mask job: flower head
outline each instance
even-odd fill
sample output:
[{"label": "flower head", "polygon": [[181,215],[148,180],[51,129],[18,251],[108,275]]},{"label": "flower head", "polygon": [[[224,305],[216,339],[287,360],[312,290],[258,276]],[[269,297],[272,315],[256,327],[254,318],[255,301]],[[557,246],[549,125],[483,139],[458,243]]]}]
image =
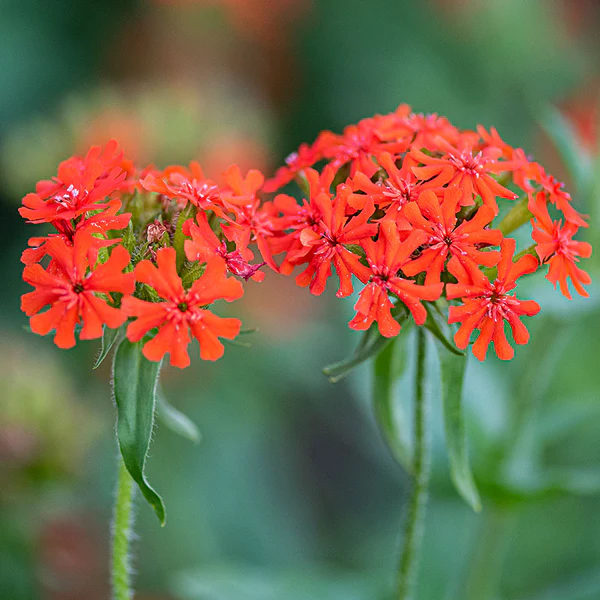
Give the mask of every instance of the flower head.
[{"label": "flower head", "polygon": [[472,218],[458,223],[457,211],[460,207],[460,203],[463,192],[459,187],[447,187],[444,192],[444,197],[442,203],[433,191],[426,191],[421,194],[416,202],[411,202],[404,207],[402,214],[414,229],[423,231],[428,235],[420,256],[406,265],[403,272],[412,277],[423,271],[427,273],[425,283],[438,283],[449,257],[454,257],[466,268],[475,268],[479,265],[490,267],[496,265],[500,258],[499,251],[481,251],[481,247],[499,245],[502,239],[501,231],[484,228],[494,219],[493,210],[486,206],[480,207]]},{"label": "flower head", "polygon": [[514,239],[506,238],[501,243],[501,259],[498,265],[496,279],[492,282],[480,270],[466,270],[456,258],[451,259],[449,265],[450,272],[457,278],[458,283],[446,285],[447,299],[461,299],[463,304],[459,306],[451,306],[449,310],[449,323],[462,323],[454,338],[457,347],[463,349],[467,347],[472,333],[475,329],[479,329],[479,335],[473,346],[473,354],[482,362],[485,358],[489,344],[493,341],[496,354],[501,360],[510,360],[514,355],[514,351],[507,340],[504,329],[505,320],[510,325],[516,344],[526,344],[529,339],[529,333],[520,319],[523,316],[532,316],[540,312],[540,306],[533,300],[519,300],[512,292],[517,284],[517,279],[526,274],[534,272],[538,267],[538,260],[529,253],[513,263],[515,244]]},{"label": "flower head", "polygon": [[23,199],[23,206],[19,210],[20,215],[32,223],[55,222],[59,220],[72,220],[88,212],[106,208],[108,204],[102,201],[119,189],[126,176],[125,172],[119,165],[122,159],[122,154],[118,149],[117,141],[111,140],[103,150],[98,146],[91,148],[85,158],[73,157],[61,163],[56,177],[51,181],[38,182],[35,193],[27,194]]},{"label": "flower head", "polygon": [[412,252],[426,240],[426,234],[421,231],[414,231],[405,241],[400,242],[396,224],[392,221],[383,221],[381,225],[379,237],[376,242],[369,238],[362,241],[371,273],[370,278],[366,286],[361,292],[359,299],[355,305],[356,315],[349,324],[352,329],[362,330],[368,329],[375,320],[382,336],[395,337],[400,331],[400,324],[391,316],[391,311],[394,306],[388,295],[395,296],[408,308],[417,324],[422,325],[426,318],[426,311],[421,302],[425,300],[434,301],[440,297],[443,287],[443,283],[421,285],[400,275],[399,271],[407,263]]},{"label": "flower head", "polygon": [[183,368],[191,364],[187,349],[191,340],[190,334],[198,340],[200,345],[200,355],[203,360],[216,360],[223,355],[224,349],[218,338],[234,339],[239,332],[241,325],[240,319],[219,317],[204,308],[220,298],[230,302],[243,296],[243,288],[239,281],[226,277],[226,262],[218,256],[208,259],[204,274],[193,283],[189,290],[185,290],[176,269],[176,251],[172,248],[161,248],[156,253],[156,267],[150,260],[144,260],[137,264],[134,271],[136,280],[152,287],[163,301],[157,302],[148,302],[132,296],[123,299],[123,310],[129,316],[138,318],[127,326],[127,336],[130,341],[137,342],[153,329],[158,328],[156,335],[143,346],[143,354],[148,360],[159,361],[169,352],[171,365]]},{"label": "flower head", "polygon": [[549,270],[546,278],[556,286],[558,284],[564,296],[571,299],[567,279],[570,278],[573,286],[580,295],[585,297],[589,295],[583,286],[591,283],[591,276],[576,265],[580,257],[587,258],[591,256],[592,248],[589,243],[574,240],[573,236],[579,229],[572,221],[563,225],[562,220],[552,221],[549,214],[544,192],[539,192],[529,203],[529,209],[534,216],[532,237],[537,242],[536,250],[541,262],[549,264]]},{"label": "flower head", "polygon": [[[83,325],[79,337],[84,340],[102,337],[104,324],[111,328],[119,327],[126,319],[125,312],[108,304],[107,295],[115,293],[132,294],[135,286],[132,273],[122,273],[131,260],[126,248],[116,245],[106,263],[95,265],[95,259],[90,259],[95,241],[91,235],[84,232],[75,235],[72,247],[60,237],[49,238],[44,245],[45,253],[53,259],[46,270],[39,263],[26,266],[23,275],[24,280],[34,286],[35,290],[22,296],[21,308],[30,318],[31,330],[44,336],[52,330],[56,330],[54,341],[61,348],[69,348],[75,345],[74,329],[79,322]],[[46,312],[39,312],[46,306],[51,306]]]}]

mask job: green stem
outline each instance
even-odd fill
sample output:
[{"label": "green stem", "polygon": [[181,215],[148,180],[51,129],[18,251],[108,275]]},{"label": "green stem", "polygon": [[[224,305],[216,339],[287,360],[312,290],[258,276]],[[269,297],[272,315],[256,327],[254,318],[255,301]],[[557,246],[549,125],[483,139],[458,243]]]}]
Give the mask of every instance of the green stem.
[{"label": "green stem", "polygon": [[111,572],[113,595],[113,600],[130,600],[134,597],[131,587],[130,541],[132,536],[132,514],[134,490],[134,483],[121,458],[119,458],[119,467],[118,484],[114,508],[113,525],[113,538]]},{"label": "green stem", "polygon": [[528,207],[528,197],[526,196],[516,202],[510,211],[505,216],[497,227],[505,237],[523,225],[529,222],[529,221],[533,216]]},{"label": "green stem", "polygon": [[415,388],[414,417],[414,478],[405,530],[402,553],[400,561],[397,600],[410,600],[416,579],[423,532],[423,522],[428,496],[430,452],[428,434],[427,410],[425,388],[426,366],[426,333],[420,326],[417,330],[417,358]]}]

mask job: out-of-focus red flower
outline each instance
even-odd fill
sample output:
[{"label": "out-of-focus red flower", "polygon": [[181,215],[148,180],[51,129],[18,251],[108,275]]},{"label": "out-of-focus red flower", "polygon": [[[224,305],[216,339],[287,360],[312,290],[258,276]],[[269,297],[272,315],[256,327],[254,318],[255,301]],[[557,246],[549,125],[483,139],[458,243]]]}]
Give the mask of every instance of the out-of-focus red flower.
[{"label": "out-of-focus red flower", "polygon": [[446,284],[447,299],[462,299],[463,305],[449,307],[449,323],[462,323],[453,339],[459,349],[464,349],[468,346],[471,335],[475,329],[479,329],[479,335],[472,348],[473,354],[482,362],[485,358],[489,344],[493,341],[496,354],[501,360],[511,360],[515,352],[508,342],[504,330],[506,320],[510,326],[516,344],[526,344],[529,339],[529,333],[520,319],[523,316],[532,316],[540,312],[540,306],[533,300],[522,301],[509,293],[516,287],[518,278],[526,274],[534,272],[539,266],[537,258],[529,254],[512,263],[516,244],[514,239],[506,238],[501,243],[501,259],[498,265],[498,276],[493,282],[480,270],[468,270],[455,258],[450,259],[448,267],[450,271],[459,281],[455,284]]},{"label": "out-of-focus red flower", "polygon": [[[94,248],[94,238],[86,232],[76,234],[71,247],[60,237],[50,237],[44,246],[45,253],[51,257],[51,264],[46,270],[39,264],[25,266],[23,279],[35,287],[35,291],[22,295],[21,309],[30,317],[31,330],[44,336],[52,330],[56,330],[54,341],[59,348],[69,348],[75,345],[74,328],[79,323],[83,324],[79,337],[83,339],[94,339],[103,336],[103,324],[116,329],[127,319],[123,311],[108,304],[105,295],[113,293],[132,294],[135,287],[133,274],[122,272],[131,260],[129,254],[123,246],[114,247],[110,256],[104,264],[96,265],[89,255]],[[49,310],[39,313],[42,308],[49,305]]]},{"label": "out-of-focus red flower", "polygon": [[380,234],[376,243],[370,238],[363,239],[361,243],[365,250],[371,274],[368,284],[361,292],[359,299],[355,305],[356,315],[348,325],[354,330],[367,330],[375,320],[382,336],[393,337],[400,333],[401,325],[391,316],[391,310],[394,306],[388,295],[394,294],[408,308],[417,324],[422,326],[428,313],[421,303],[422,299],[432,301],[439,299],[443,289],[443,283],[420,285],[399,275],[399,271],[406,264],[413,251],[427,240],[427,233],[417,230],[413,231],[405,241],[401,243],[396,224],[392,221],[382,221],[380,228]]},{"label": "out-of-focus red flower", "polygon": [[404,207],[402,214],[414,229],[421,230],[428,235],[420,256],[402,267],[407,276],[414,276],[421,272],[426,271],[426,284],[439,282],[448,257],[454,257],[467,269],[478,269],[479,264],[490,268],[497,264],[500,259],[499,251],[480,251],[481,246],[498,246],[502,239],[502,233],[498,230],[485,229],[494,217],[493,210],[487,206],[481,206],[470,220],[463,220],[459,225],[457,216],[463,191],[456,187],[445,188],[443,203],[432,190],[424,191],[415,202],[411,202]]},{"label": "out-of-focus red flower", "polygon": [[550,217],[544,192],[539,192],[529,203],[529,209],[534,216],[532,237],[537,243],[536,250],[541,262],[549,264],[549,270],[546,278],[556,286],[558,284],[564,296],[572,299],[566,279],[570,278],[574,287],[579,294],[585,297],[589,296],[582,284],[591,284],[591,276],[576,265],[580,257],[587,258],[591,256],[592,248],[589,243],[573,240],[573,236],[578,230],[577,226],[569,222],[563,225],[562,221],[553,221]]},{"label": "out-of-focus red flower", "polygon": [[144,260],[137,264],[134,271],[136,280],[152,287],[165,302],[148,302],[132,296],[124,297],[122,305],[123,311],[129,316],[138,318],[127,326],[127,336],[130,341],[137,342],[153,329],[158,328],[158,333],[143,346],[143,354],[150,361],[160,361],[166,353],[170,353],[170,364],[182,368],[187,367],[190,363],[187,347],[190,341],[190,332],[199,341],[202,360],[216,360],[223,355],[224,349],[218,338],[234,339],[238,334],[241,326],[240,319],[219,317],[204,308],[220,298],[230,302],[243,296],[243,288],[239,281],[226,277],[226,264],[223,259],[215,257],[208,260],[204,273],[194,282],[189,290],[185,290],[176,269],[176,251],[172,248],[161,248],[156,253],[157,267],[150,261]]}]

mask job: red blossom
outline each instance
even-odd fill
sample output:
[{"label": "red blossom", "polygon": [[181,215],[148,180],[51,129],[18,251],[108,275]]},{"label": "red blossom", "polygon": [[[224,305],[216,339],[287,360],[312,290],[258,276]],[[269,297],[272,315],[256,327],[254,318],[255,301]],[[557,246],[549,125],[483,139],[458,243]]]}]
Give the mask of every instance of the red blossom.
[{"label": "red blossom", "polygon": [[297,151],[292,153],[285,159],[286,165],[278,169],[274,177],[266,181],[263,188],[265,192],[270,193],[276,191],[294,179],[299,172],[311,167],[322,158],[321,136],[311,145],[304,143],[300,145]]},{"label": "red blossom", "polygon": [[191,161],[188,168],[177,165],[169,166],[161,173],[147,173],[141,180],[141,185],[148,191],[158,193],[172,199],[180,200],[181,209],[188,202],[203,210],[212,210],[221,216],[222,212],[222,205],[219,188],[216,182],[205,177],[204,173],[199,163],[195,161]]},{"label": "red blossom", "polygon": [[[135,286],[132,273],[122,273],[130,260],[129,254],[124,247],[116,245],[106,263],[97,265],[89,258],[94,246],[94,238],[86,233],[77,233],[71,247],[60,237],[49,238],[44,246],[45,251],[52,259],[51,267],[46,270],[38,263],[25,267],[23,275],[24,280],[34,286],[35,290],[22,296],[21,309],[29,316],[32,331],[44,335],[55,329],[56,333],[54,340],[59,348],[69,348],[75,345],[74,328],[79,323],[83,324],[79,337],[84,340],[102,337],[104,324],[111,328],[118,328],[127,317],[123,311],[108,304],[105,295],[113,293],[132,294]],[[41,309],[49,305],[49,310],[40,313]]]},{"label": "red blossom", "polygon": [[352,176],[361,171],[369,178],[377,171],[377,166],[374,161],[374,157],[379,155],[386,151],[394,154],[404,152],[409,145],[408,141],[383,141],[376,132],[377,121],[373,119],[364,119],[356,125],[347,126],[341,136],[330,132],[324,132],[322,140],[324,157],[330,160],[333,168],[337,169],[350,162],[350,175]]},{"label": "red blossom", "polygon": [[460,188],[449,187],[444,190],[444,198],[441,204],[437,195],[429,190],[422,193],[416,202],[411,202],[404,207],[402,214],[415,230],[421,230],[428,235],[420,256],[406,265],[403,270],[410,277],[426,270],[425,284],[440,282],[441,272],[445,269],[447,257],[454,257],[467,269],[476,269],[478,264],[491,267],[497,264],[501,255],[496,251],[481,251],[480,246],[496,246],[501,243],[502,235],[500,231],[485,228],[494,218],[493,210],[486,206],[480,207],[473,218],[458,222],[457,213],[463,192]]},{"label": "red blossom", "polygon": [[219,257],[225,260],[228,271],[247,280],[251,278],[258,282],[264,280],[264,273],[259,270],[266,262],[256,265],[250,265],[244,258],[240,250],[228,251],[226,242],[219,239],[209,224],[205,213],[198,213],[195,223],[191,218],[183,224],[183,233],[193,239],[184,242],[186,256],[188,260],[204,263],[214,257]]},{"label": "red blossom", "polygon": [[122,159],[122,155],[115,140],[111,140],[103,151],[100,146],[92,147],[85,158],[73,157],[60,163],[57,176],[50,181],[42,181],[37,184],[35,193],[27,194],[23,199],[23,206],[18,210],[22,217],[33,223],[54,222],[61,220],[70,221],[90,211],[107,208],[108,203],[102,201],[119,189],[127,174],[118,166]]},{"label": "red blossom", "polygon": [[391,316],[391,310],[394,306],[389,296],[391,294],[398,297],[400,301],[406,305],[418,325],[422,325],[426,319],[427,313],[421,302],[425,300],[433,301],[439,298],[443,289],[443,283],[420,285],[399,275],[399,271],[407,262],[412,252],[426,240],[427,236],[423,231],[414,231],[404,242],[400,242],[396,224],[392,221],[381,222],[379,237],[376,243],[369,238],[362,241],[371,273],[369,281],[365,288],[361,291],[359,299],[355,305],[356,315],[349,324],[352,329],[361,330],[368,329],[376,320],[381,335],[394,338],[401,330],[400,324]]},{"label": "red blossom", "polygon": [[156,253],[157,267],[150,261],[144,260],[137,264],[134,272],[137,281],[150,285],[164,301],[160,302],[149,302],[130,296],[123,299],[123,310],[129,316],[138,318],[127,326],[127,336],[130,341],[137,342],[153,329],[158,328],[158,333],[143,346],[143,354],[148,360],[159,361],[169,352],[171,365],[183,368],[191,364],[187,349],[191,340],[190,333],[199,341],[202,360],[216,360],[223,355],[224,349],[218,338],[234,339],[238,334],[241,326],[240,319],[218,317],[204,307],[219,299],[230,301],[240,298],[243,294],[242,283],[232,278],[227,278],[225,261],[217,256],[208,260],[205,271],[201,277],[195,281],[189,290],[185,290],[176,269],[176,251],[172,248],[161,248]]},{"label": "red blossom", "polygon": [[330,193],[323,191],[315,197],[314,202],[320,213],[320,220],[312,227],[306,227],[300,231],[299,238],[302,246],[298,250],[288,253],[287,260],[292,264],[308,263],[307,267],[296,279],[297,285],[310,287],[311,294],[320,295],[324,291],[327,279],[332,273],[331,266],[333,265],[339,277],[340,286],[336,296],[343,297],[350,295],[353,291],[351,277],[352,273],[364,283],[369,279],[370,270],[362,264],[358,256],[345,246],[358,243],[366,237],[370,237],[376,233],[377,226],[367,222],[375,210],[371,200],[357,215],[347,218],[346,213],[351,189],[346,186],[339,186],[337,195],[333,198]]},{"label": "red blossom", "polygon": [[501,360],[511,360],[515,353],[507,340],[504,329],[505,320],[510,324],[514,340],[518,344],[526,344],[529,339],[529,333],[520,319],[523,316],[532,316],[540,312],[540,306],[533,300],[520,300],[509,293],[516,287],[518,278],[535,271],[538,267],[538,260],[533,256],[528,254],[513,263],[516,241],[507,237],[501,244],[501,259],[497,267],[498,274],[493,282],[480,270],[467,270],[454,258],[449,261],[449,270],[457,279],[459,283],[446,285],[447,299],[462,299],[463,305],[449,307],[449,323],[462,323],[454,337],[455,345],[461,349],[465,349],[474,330],[478,329],[480,333],[472,348],[474,355],[482,362],[485,358],[489,344],[493,341],[496,354]]},{"label": "red blossom", "polygon": [[92,248],[97,253],[93,255],[93,260],[96,260],[98,250],[102,247],[107,247],[119,242],[119,238],[107,239],[107,232],[124,229],[129,223],[131,217],[130,213],[117,214],[121,207],[120,199],[109,202],[106,209],[85,219],[78,220],[74,227],[71,221],[54,221],[60,233],[56,234],[51,234],[47,237],[34,237],[29,239],[28,244],[31,247],[23,251],[21,260],[26,266],[41,261],[46,255],[45,245],[48,240],[57,237],[62,238],[67,245],[72,245],[74,236],[79,233],[98,234],[102,237],[93,237]]},{"label": "red blossom", "polygon": [[536,250],[541,262],[549,264],[549,270],[546,278],[556,286],[558,284],[564,296],[571,300],[567,279],[570,278],[575,289],[581,296],[588,297],[588,293],[582,286],[591,283],[591,276],[576,265],[580,257],[587,258],[591,257],[592,248],[589,243],[578,241],[572,239],[578,228],[573,222],[567,222],[564,226],[561,220],[553,222],[549,214],[544,192],[539,192],[529,203],[529,209],[534,216],[532,237],[537,243]]},{"label": "red blossom", "polygon": [[478,152],[475,151],[476,142],[474,138],[464,136],[458,146],[453,146],[442,138],[438,138],[438,148],[443,153],[441,157],[431,156],[414,147],[410,152],[414,159],[424,166],[414,167],[413,171],[419,179],[428,180],[432,178],[437,186],[442,186],[446,184],[458,186],[464,190],[462,204],[466,206],[474,204],[476,195],[480,195],[485,205],[493,209],[495,215],[498,211],[495,197],[498,196],[509,199],[516,199],[517,195],[498,183],[490,174],[508,170],[508,165],[498,160],[501,154],[500,150],[489,146]]}]

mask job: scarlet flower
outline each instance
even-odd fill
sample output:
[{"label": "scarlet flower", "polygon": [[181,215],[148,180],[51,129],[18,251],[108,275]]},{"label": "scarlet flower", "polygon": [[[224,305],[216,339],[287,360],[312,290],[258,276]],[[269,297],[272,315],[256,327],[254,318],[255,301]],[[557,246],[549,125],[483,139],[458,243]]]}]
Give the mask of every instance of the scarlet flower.
[{"label": "scarlet flower", "polygon": [[258,270],[267,263],[266,262],[256,265],[250,265],[244,258],[239,249],[228,251],[226,242],[219,239],[208,223],[206,214],[202,212],[197,215],[195,223],[191,218],[183,224],[183,233],[193,239],[185,241],[184,246],[188,260],[204,263],[214,257],[219,257],[225,260],[228,271],[247,280],[251,278],[258,282],[264,280],[264,273]]},{"label": "scarlet flower", "polygon": [[137,264],[134,272],[137,281],[151,286],[164,301],[155,303],[128,296],[123,299],[122,307],[126,315],[138,318],[127,326],[127,336],[130,341],[137,342],[153,329],[158,327],[158,333],[143,346],[143,354],[150,361],[160,361],[166,353],[170,353],[170,364],[182,368],[187,367],[191,362],[186,348],[190,342],[190,332],[200,342],[200,357],[205,360],[216,360],[223,355],[224,349],[218,338],[234,339],[238,334],[241,326],[240,320],[235,318],[222,318],[203,308],[218,299],[224,299],[229,302],[239,298],[243,295],[243,288],[240,282],[232,278],[227,278],[225,261],[217,256],[208,260],[205,271],[201,277],[195,281],[189,290],[185,290],[176,269],[176,251],[172,248],[161,248],[156,253],[157,268],[150,260],[144,260]]},{"label": "scarlet flower", "polygon": [[450,123],[447,118],[434,114],[412,113],[408,105],[400,105],[396,111],[389,116],[380,118],[376,131],[383,140],[397,139],[395,140],[405,139],[409,141],[412,147],[434,151],[438,149],[437,139],[441,137],[451,144],[457,143],[461,137],[457,128]]},{"label": "scarlet flower", "polygon": [[310,292],[317,296],[324,292],[327,278],[332,275],[331,266],[333,264],[340,280],[340,286],[336,295],[341,298],[350,295],[353,291],[351,277],[352,273],[364,283],[369,279],[370,270],[361,263],[359,257],[346,247],[345,244],[357,244],[364,238],[373,236],[377,231],[377,225],[366,223],[375,210],[372,201],[368,202],[364,209],[350,218],[346,216],[348,197],[352,190],[346,186],[339,186],[337,195],[332,199],[331,194],[324,192],[318,194],[314,200],[321,214],[321,219],[315,226],[302,228],[299,238],[303,248],[288,254],[288,260],[293,264],[309,263],[306,269],[296,277],[296,282],[300,287],[310,286]]},{"label": "scarlet flower", "polygon": [[67,245],[72,245],[74,236],[78,233],[88,232],[101,235],[103,237],[93,237],[92,247],[96,252],[93,257],[94,262],[97,257],[97,250],[102,247],[106,247],[117,243],[120,239],[107,239],[108,231],[125,229],[131,218],[131,213],[116,214],[121,208],[121,202],[117,200],[112,200],[104,211],[93,215],[85,219],[78,220],[74,227],[71,221],[55,221],[54,225],[59,230],[60,234],[51,234],[47,237],[34,237],[29,239],[28,243],[30,247],[22,253],[21,261],[26,265],[41,261],[46,255],[45,245],[48,240],[54,237],[61,237]]},{"label": "scarlet flower", "polygon": [[496,265],[500,259],[500,253],[496,251],[480,251],[480,245],[495,246],[501,244],[502,234],[499,230],[484,229],[494,218],[493,210],[486,206],[481,206],[472,219],[463,221],[459,225],[456,214],[459,208],[463,191],[456,187],[445,188],[444,197],[442,204],[434,192],[430,190],[423,192],[416,202],[411,202],[404,207],[402,213],[413,228],[424,231],[427,235],[425,246],[419,257],[405,265],[403,269],[406,275],[413,276],[426,270],[426,284],[439,282],[448,257],[453,255],[466,269],[476,268],[478,264],[490,267]]},{"label": "scarlet flower", "polygon": [[421,301],[425,300],[434,301],[440,297],[443,289],[442,283],[420,285],[399,275],[399,270],[406,264],[413,251],[427,240],[427,233],[415,229],[405,241],[401,242],[396,224],[392,221],[381,221],[379,236],[376,242],[369,238],[362,240],[371,272],[369,282],[361,292],[359,299],[355,305],[356,315],[348,325],[354,330],[367,330],[375,320],[382,336],[395,337],[401,330],[400,324],[391,316],[391,310],[394,306],[388,294],[396,295],[407,307],[418,325],[423,325],[428,314]]},{"label": "scarlet flower", "polygon": [[[21,308],[30,318],[31,331],[45,336],[50,330],[56,329],[54,341],[59,348],[69,348],[75,345],[74,328],[79,322],[83,324],[79,337],[84,340],[102,337],[104,324],[111,328],[118,328],[127,318],[123,311],[108,304],[105,295],[113,293],[129,294],[134,292],[135,285],[132,273],[121,273],[129,263],[131,257],[124,247],[116,245],[106,263],[97,265],[89,258],[95,242],[92,236],[85,232],[76,234],[71,247],[60,237],[49,238],[44,246],[45,251],[52,259],[51,266],[46,270],[39,264],[33,264],[25,267],[23,275],[24,280],[36,289],[22,296]],[[47,311],[39,313],[47,305],[51,306]]]},{"label": "scarlet flower", "polygon": [[464,303],[460,306],[450,306],[449,311],[449,323],[462,322],[454,337],[457,348],[466,349],[472,333],[477,328],[480,333],[472,348],[473,354],[482,362],[485,358],[489,344],[493,341],[496,354],[501,360],[511,360],[515,352],[506,339],[503,322],[508,321],[512,331],[514,340],[517,344],[527,344],[530,335],[519,317],[536,315],[541,307],[533,300],[522,301],[509,293],[516,287],[518,277],[534,272],[538,266],[538,260],[533,256],[528,254],[513,263],[513,257],[516,243],[514,239],[506,238],[501,242],[501,259],[498,265],[498,276],[492,283],[480,270],[467,270],[453,257],[449,262],[449,270],[459,281],[455,284],[447,284],[446,289],[447,299],[461,298]]},{"label": "scarlet flower", "polygon": [[223,188],[221,193],[225,205],[231,208],[248,206],[254,204],[257,198],[258,191],[262,188],[264,181],[264,177],[262,173],[255,169],[250,169],[244,178],[238,165],[231,165],[223,174],[223,178],[226,184]]},{"label": "scarlet flower", "polygon": [[279,168],[276,172],[274,177],[266,181],[263,188],[266,193],[274,192],[293,180],[298,173],[306,169],[311,167],[322,158],[321,136],[311,145],[304,143],[300,145],[297,151],[292,153],[285,159],[286,165]]},{"label": "scarlet flower", "polygon": [[141,180],[141,185],[148,191],[158,193],[172,199],[182,200],[182,207],[188,202],[203,210],[212,210],[222,216],[222,205],[219,188],[216,182],[205,177],[204,173],[199,163],[195,161],[191,161],[188,168],[177,165],[169,166],[161,173],[147,173]]},{"label": "scarlet flower", "polygon": [[249,262],[255,256],[247,246],[255,241],[264,260],[276,273],[279,269],[273,258],[270,245],[275,237],[282,235],[275,225],[276,211],[272,203],[262,203],[257,194],[263,185],[264,179],[263,174],[256,170],[251,170],[243,178],[238,165],[233,165],[222,174],[227,186],[222,188],[222,196],[225,207],[236,215],[233,220],[228,218],[229,223],[221,228],[229,241],[233,241],[244,259]]},{"label": "scarlet flower", "polygon": [[23,199],[23,206],[19,210],[20,215],[31,223],[55,222],[59,220],[72,220],[89,211],[106,208],[109,204],[100,202],[119,189],[126,176],[125,172],[117,165],[122,159],[122,154],[118,150],[118,143],[114,140],[110,140],[103,152],[100,146],[92,147],[85,158],[73,157],[60,163],[57,176],[51,181],[42,181],[37,184],[35,193],[27,194]]},{"label": "scarlet flower", "polygon": [[431,183],[440,187],[446,184],[450,186],[458,186],[464,190],[462,204],[466,206],[474,204],[474,194],[479,194],[482,198],[484,204],[494,209],[494,214],[498,214],[498,208],[494,197],[498,196],[509,199],[516,199],[517,195],[498,183],[490,174],[508,170],[506,164],[497,160],[502,153],[498,148],[487,147],[478,152],[474,152],[475,143],[474,138],[465,136],[457,146],[453,146],[442,138],[438,138],[438,148],[445,153],[440,157],[430,156],[413,147],[410,154],[424,166],[414,167],[413,171],[418,178],[424,180],[435,178]]},{"label": "scarlet flower", "polygon": [[565,184],[557,180],[554,176],[547,174],[543,167],[535,162],[536,168],[533,175],[533,180],[541,185],[546,192],[547,199],[556,206],[556,208],[562,212],[566,221],[572,223],[578,227],[588,227],[588,223],[585,220],[571,204],[572,200],[571,196],[563,188]]},{"label": "scarlet flower", "polygon": [[587,258],[591,256],[592,248],[589,243],[578,241],[572,239],[578,228],[573,222],[567,222],[564,226],[561,220],[553,222],[549,214],[544,192],[540,192],[529,203],[529,209],[534,216],[532,237],[537,242],[536,251],[542,263],[549,263],[549,270],[546,278],[556,287],[558,282],[561,291],[567,299],[572,299],[566,279],[570,278],[575,289],[581,296],[588,297],[588,293],[581,284],[591,284],[591,276],[576,265],[580,257]]},{"label": "scarlet flower", "polygon": [[357,172],[352,181],[353,189],[365,192],[365,194],[354,194],[348,198],[349,205],[356,209],[362,209],[369,197],[377,207],[386,210],[385,218],[395,220],[400,229],[411,229],[401,215],[401,210],[408,202],[416,201],[421,192],[432,187],[430,183],[418,181],[411,168],[418,164],[408,155],[405,156],[400,169],[396,166],[394,156],[385,152],[376,158],[378,162],[387,175],[385,179],[374,182],[362,172]]},{"label": "scarlet flower", "polygon": [[354,176],[359,171],[370,177],[378,170],[373,158],[386,151],[395,154],[403,152],[409,147],[409,141],[383,141],[376,132],[376,122],[372,119],[364,119],[356,125],[347,126],[342,135],[337,135],[330,132],[324,132],[322,140],[324,157],[331,160],[332,167],[337,169],[350,162],[350,176]]}]

